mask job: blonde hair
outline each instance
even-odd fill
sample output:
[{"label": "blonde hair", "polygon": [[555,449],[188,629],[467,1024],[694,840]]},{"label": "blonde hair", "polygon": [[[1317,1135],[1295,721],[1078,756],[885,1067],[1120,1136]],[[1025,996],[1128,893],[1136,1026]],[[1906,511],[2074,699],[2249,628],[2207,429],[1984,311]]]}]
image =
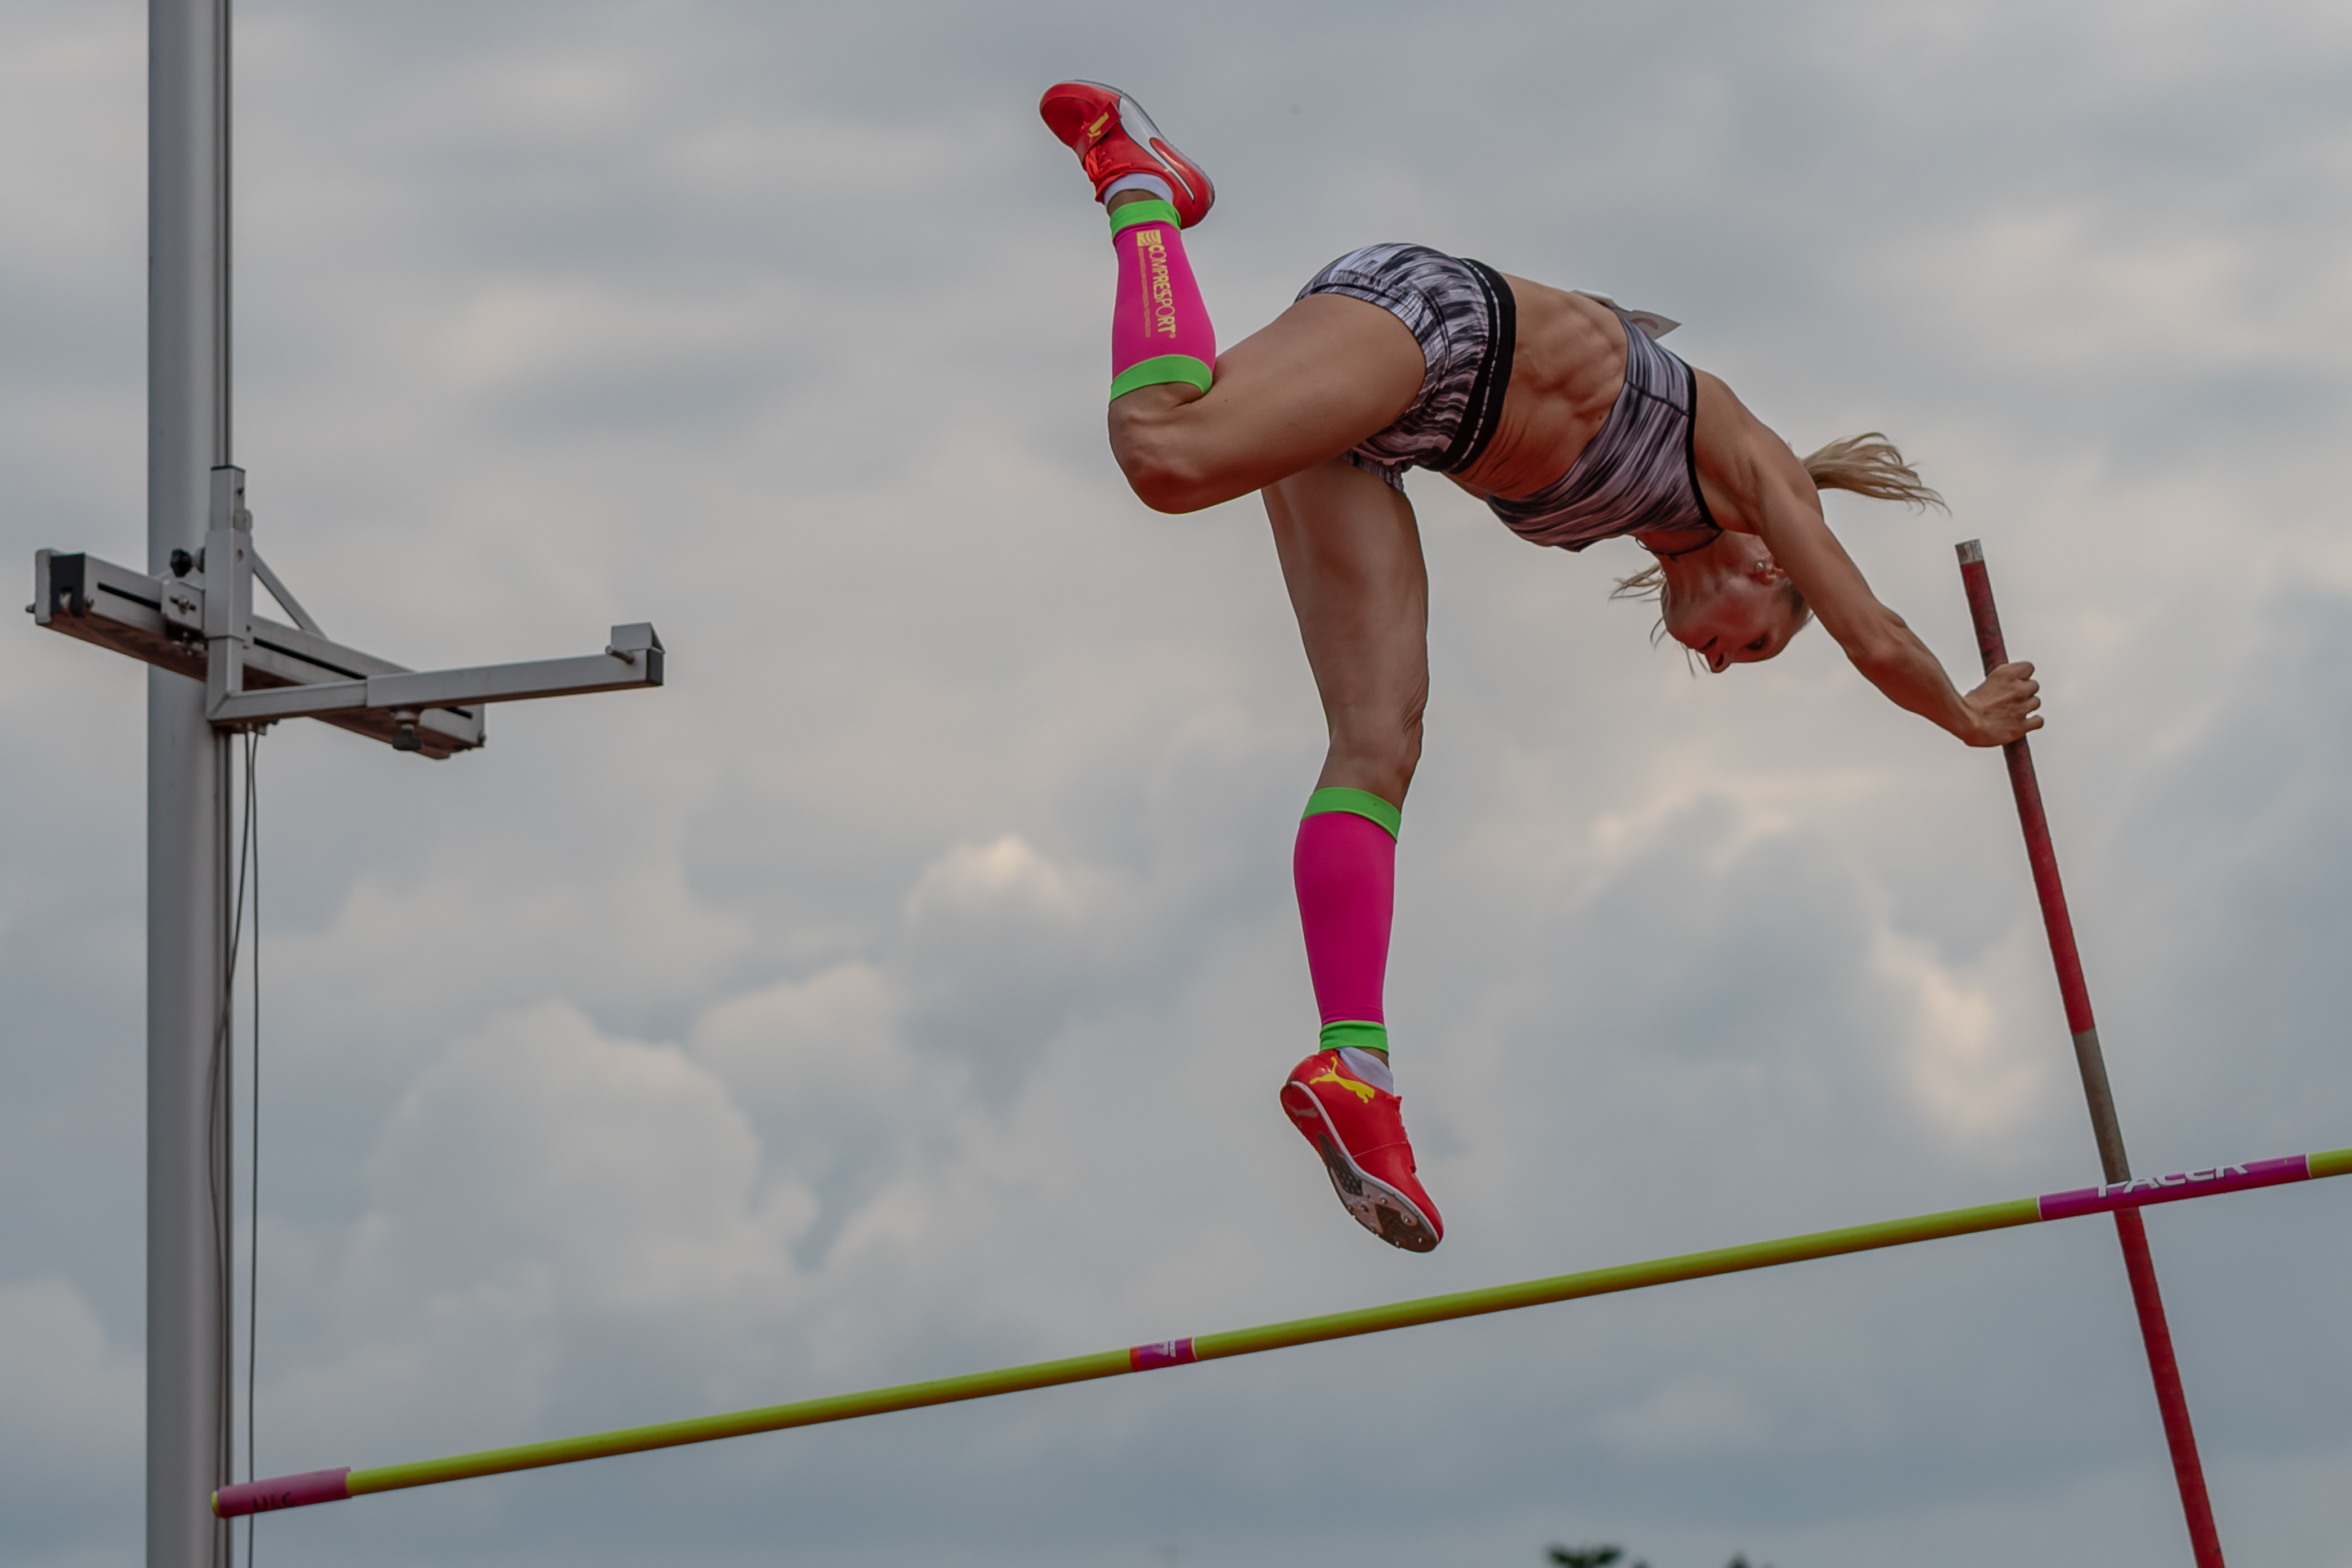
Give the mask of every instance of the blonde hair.
[{"label": "blonde hair", "polygon": [[[1874,431],[1829,443],[1801,460],[1817,490],[1842,489],[1874,498],[1901,502],[1923,512],[1930,507],[1949,512],[1940,494],[1927,486],[1884,433]],[[1655,601],[1661,605],[1661,617],[1651,636],[1654,643],[1664,636],[1664,562],[1656,559],[1640,571],[1617,580],[1609,598]],[[1801,627],[1811,615],[1802,595],[1791,582],[1783,588]]]}]

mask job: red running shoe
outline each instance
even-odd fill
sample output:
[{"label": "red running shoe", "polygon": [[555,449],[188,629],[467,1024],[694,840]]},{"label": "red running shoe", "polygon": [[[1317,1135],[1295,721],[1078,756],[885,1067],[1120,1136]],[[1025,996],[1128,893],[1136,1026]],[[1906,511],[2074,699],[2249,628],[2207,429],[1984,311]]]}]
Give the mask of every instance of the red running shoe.
[{"label": "red running shoe", "polygon": [[1393,1246],[1420,1253],[1434,1249],[1444,1235],[1441,1217],[1416,1177],[1416,1166],[1401,1116],[1401,1098],[1355,1076],[1336,1049],[1313,1053],[1294,1068],[1281,1092],[1282,1107],[1322,1157],[1339,1199],[1360,1223]]},{"label": "red running shoe", "polygon": [[1116,88],[1085,81],[1066,81],[1050,88],[1040,99],[1039,113],[1054,134],[1080,156],[1085,173],[1093,182],[1097,201],[1108,184],[1125,174],[1154,174],[1170,183],[1181,227],[1191,227],[1205,216],[1214,200],[1213,185],[1204,172],[1168,142],[1139,105]]}]

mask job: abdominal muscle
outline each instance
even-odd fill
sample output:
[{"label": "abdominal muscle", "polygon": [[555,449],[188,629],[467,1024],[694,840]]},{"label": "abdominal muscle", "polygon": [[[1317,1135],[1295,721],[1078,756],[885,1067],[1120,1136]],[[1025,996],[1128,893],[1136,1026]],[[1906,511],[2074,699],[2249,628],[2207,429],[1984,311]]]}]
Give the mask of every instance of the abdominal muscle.
[{"label": "abdominal muscle", "polygon": [[1626,351],[1624,329],[1612,310],[1582,296],[1506,275],[1517,306],[1517,326],[1512,372],[1494,438],[1476,464],[1450,478],[1475,496],[1517,499],[1535,495],[1565,475],[1607,419],[1624,384]]}]

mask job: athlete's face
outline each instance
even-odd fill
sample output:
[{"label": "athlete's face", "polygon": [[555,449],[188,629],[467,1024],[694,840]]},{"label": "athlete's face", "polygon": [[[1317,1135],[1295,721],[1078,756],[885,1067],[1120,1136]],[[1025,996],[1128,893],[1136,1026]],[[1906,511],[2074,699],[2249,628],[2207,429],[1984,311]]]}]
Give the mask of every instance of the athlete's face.
[{"label": "athlete's face", "polygon": [[1776,656],[1804,622],[1791,600],[1786,575],[1754,536],[1726,534],[1718,544],[1729,557],[1720,570],[1668,592],[1664,616],[1667,632],[1718,674],[1736,664],[1757,662]]}]

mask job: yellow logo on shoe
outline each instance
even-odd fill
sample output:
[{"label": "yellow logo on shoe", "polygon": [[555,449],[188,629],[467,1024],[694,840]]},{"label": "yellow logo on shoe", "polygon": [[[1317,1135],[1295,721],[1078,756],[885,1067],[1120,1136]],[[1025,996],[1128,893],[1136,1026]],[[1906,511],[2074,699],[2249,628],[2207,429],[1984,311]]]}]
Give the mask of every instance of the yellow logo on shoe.
[{"label": "yellow logo on shoe", "polygon": [[1334,1069],[1327,1069],[1324,1072],[1307,1081],[1311,1085],[1330,1082],[1357,1094],[1363,1103],[1370,1103],[1379,1092],[1373,1085],[1341,1077]]},{"label": "yellow logo on shoe", "polygon": [[1108,112],[1087,128],[1087,140],[1091,142],[1100,138],[1111,122],[1114,117],[1113,113]]}]

